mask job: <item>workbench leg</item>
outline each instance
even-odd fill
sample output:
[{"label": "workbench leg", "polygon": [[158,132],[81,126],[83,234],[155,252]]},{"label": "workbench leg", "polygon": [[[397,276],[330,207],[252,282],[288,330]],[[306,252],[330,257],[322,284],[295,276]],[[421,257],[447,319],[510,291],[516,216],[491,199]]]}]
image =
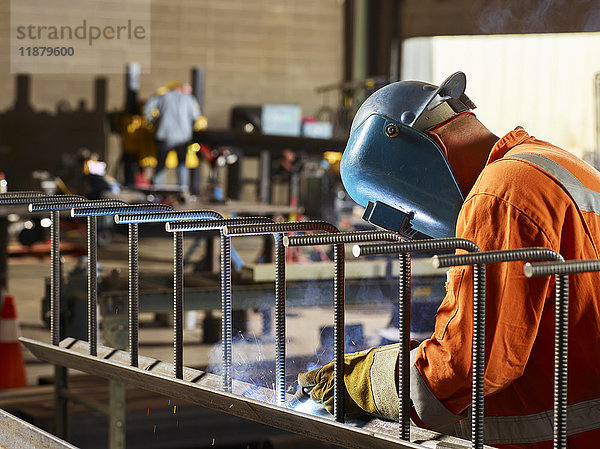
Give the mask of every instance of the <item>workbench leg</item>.
[{"label": "workbench leg", "polygon": [[260,159],[259,163],[260,167],[259,192],[259,202],[266,204],[271,204],[272,195],[271,184],[271,166],[272,162],[271,155],[270,151],[266,150],[262,150],[260,153]]},{"label": "workbench leg", "polygon": [[125,449],[126,437],[126,409],[125,405],[126,401],[125,392],[125,384],[117,381],[109,380],[109,449]]},{"label": "workbench leg", "polygon": [[69,440],[69,424],[68,403],[68,399],[62,395],[62,391],[66,391],[67,387],[67,377],[68,371],[66,367],[60,366],[55,366],[54,373],[55,424],[55,435],[62,439]]},{"label": "workbench leg", "polygon": [[[6,293],[8,289],[7,283],[7,279],[8,239],[8,220],[6,216],[0,216],[0,295],[2,295]],[[0,296],[0,301],[0,303],[2,299]]]}]

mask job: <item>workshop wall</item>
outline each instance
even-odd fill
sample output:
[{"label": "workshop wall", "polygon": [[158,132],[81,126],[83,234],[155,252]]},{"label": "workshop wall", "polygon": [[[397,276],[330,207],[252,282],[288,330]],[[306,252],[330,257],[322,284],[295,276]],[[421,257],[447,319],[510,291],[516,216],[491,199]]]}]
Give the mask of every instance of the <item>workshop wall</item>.
[{"label": "workshop wall", "polygon": [[[340,81],[342,76],[343,0],[258,0],[250,2],[242,0],[152,0],[151,13],[151,73],[141,76],[141,97],[148,98],[157,87],[172,79],[189,81],[191,66],[204,67],[206,75],[205,111],[212,127],[228,126],[229,109],[236,104],[297,103],[302,106],[304,115],[311,115],[322,105],[322,97],[314,92],[315,86]],[[91,108],[94,102],[94,78],[101,75],[33,75],[31,81],[31,104],[34,109],[54,112],[59,101],[63,101],[75,109],[82,99]],[[4,91],[0,98],[0,112],[13,106],[15,93],[15,76],[9,73],[9,0],[0,0],[0,81]],[[121,109],[124,102],[124,75],[105,75],[108,82],[107,110]]]}]

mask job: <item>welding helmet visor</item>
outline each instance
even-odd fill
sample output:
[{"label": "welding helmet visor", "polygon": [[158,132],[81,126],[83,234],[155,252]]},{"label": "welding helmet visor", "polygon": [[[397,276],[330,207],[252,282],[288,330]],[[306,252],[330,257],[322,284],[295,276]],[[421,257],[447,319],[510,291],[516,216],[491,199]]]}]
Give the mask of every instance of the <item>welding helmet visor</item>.
[{"label": "welding helmet visor", "polygon": [[436,238],[454,237],[456,221],[464,199],[443,150],[424,131],[451,118],[456,114],[476,107],[464,94],[466,80],[463,73],[457,72],[438,87],[430,84],[413,81],[397,82],[381,88],[367,99],[356,114],[340,167],[342,181],[349,195],[359,204],[365,207],[364,219],[378,226],[391,230],[409,238],[431,237]]}]

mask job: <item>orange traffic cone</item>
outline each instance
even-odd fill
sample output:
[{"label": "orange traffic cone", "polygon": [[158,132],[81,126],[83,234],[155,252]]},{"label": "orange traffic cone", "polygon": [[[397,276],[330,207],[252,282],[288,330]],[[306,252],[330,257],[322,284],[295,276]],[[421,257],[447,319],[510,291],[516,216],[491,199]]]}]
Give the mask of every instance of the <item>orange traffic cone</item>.
[{"label": "orange traffic cone", "polygon": [[25,365],[21,345],[18,339],[20,335],[20,330],[16,314],[16,308],[14,304],[14,298],[11,296],[5,296],[0,314],[0,389],[3,389],[26,386]]}]

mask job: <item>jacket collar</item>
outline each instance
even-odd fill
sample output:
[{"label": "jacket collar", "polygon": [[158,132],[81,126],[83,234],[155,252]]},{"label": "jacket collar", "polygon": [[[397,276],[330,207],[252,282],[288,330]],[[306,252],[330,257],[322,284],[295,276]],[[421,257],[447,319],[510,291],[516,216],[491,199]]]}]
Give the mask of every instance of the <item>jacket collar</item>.
[{"label": "jacket collar", "polygon": [[527,133],[522,127],[519,126],[498,140],[491,150],[488,158],[487,165],[503,157],[512,149],[516,146],[526,142],[527,141],[535,139]]}]

